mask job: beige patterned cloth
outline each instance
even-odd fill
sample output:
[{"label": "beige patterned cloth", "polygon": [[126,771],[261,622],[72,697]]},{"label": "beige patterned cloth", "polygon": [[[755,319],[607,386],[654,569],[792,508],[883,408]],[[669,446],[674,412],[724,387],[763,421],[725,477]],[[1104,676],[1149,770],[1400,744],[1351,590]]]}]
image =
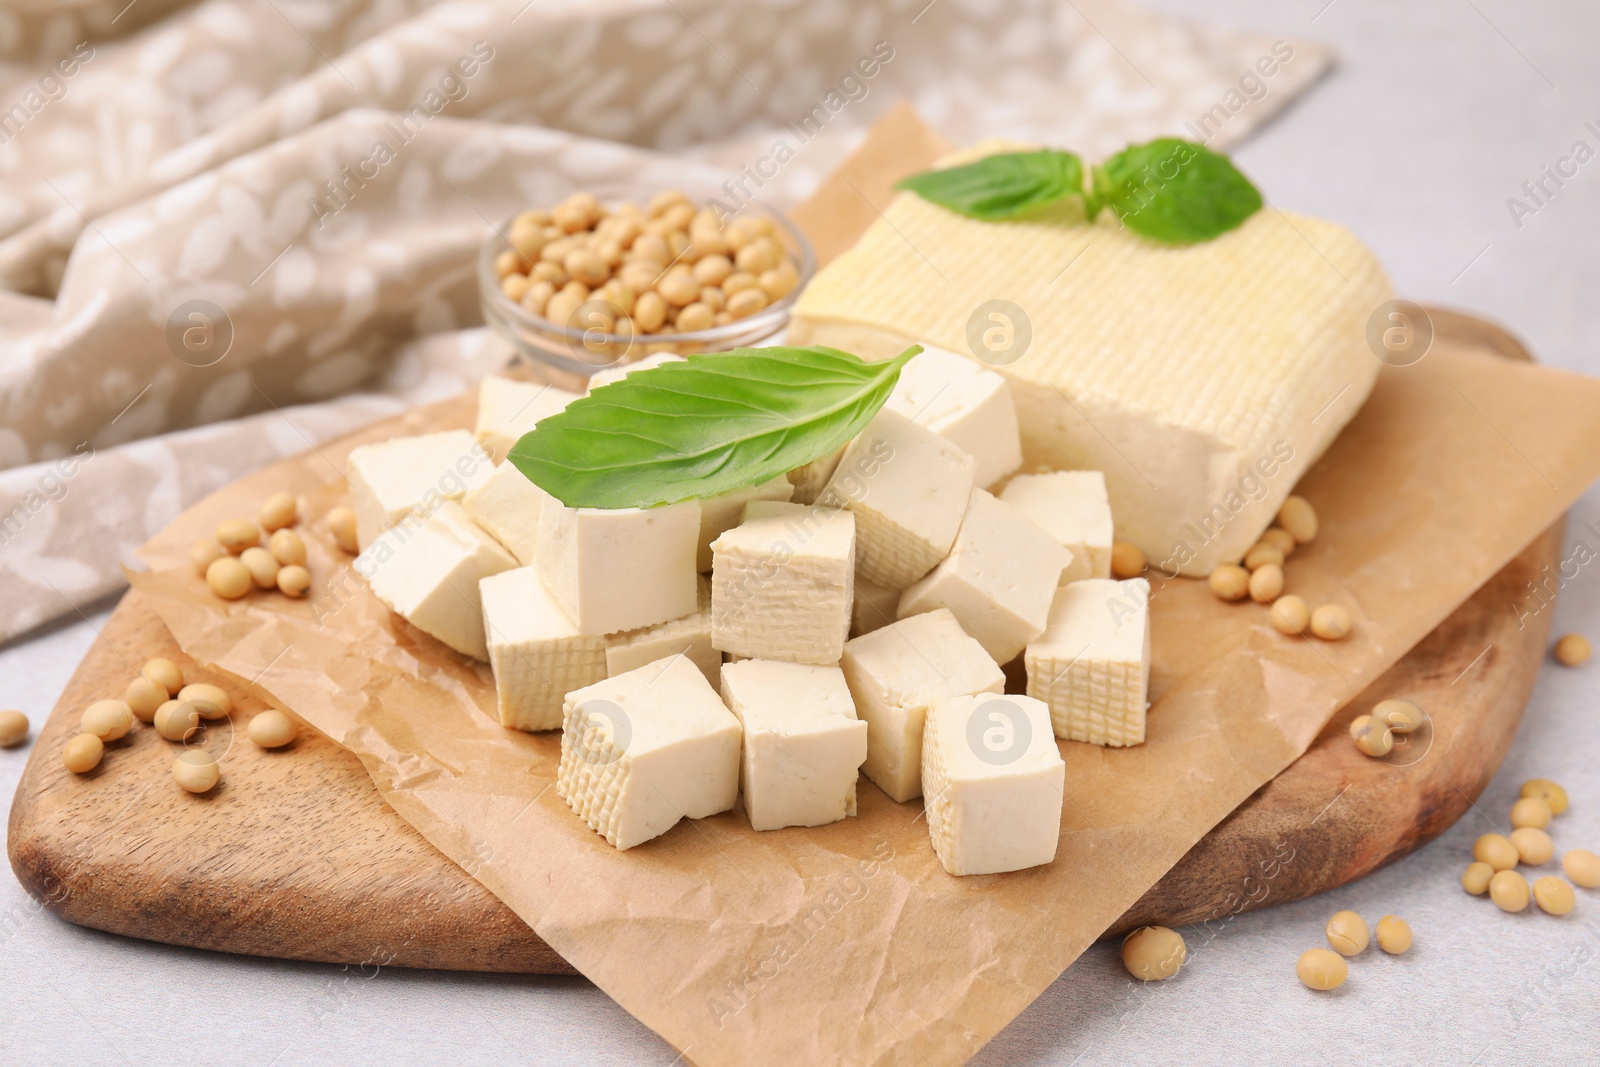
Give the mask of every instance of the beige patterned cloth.
[{"label": "beige patterned cloth", "polygon": [[1162,132],[1234,143],[1325,71],[1327,51],[1309,44],[1200,29],[1098,0],[472,0],[431,4],[392,0],[3,0],[0,4],[0,605],[1,640],[120,588],[126,554],[196,499],[252,469],[410,405],[458,391],[508,359],[506,347],[480,330],[473,257],[495,221],[578,188],[648,188],[733,181],[779,208],[801,200],[888,107],[905,98],[954,142],[1008,134],[1100,155]]}]

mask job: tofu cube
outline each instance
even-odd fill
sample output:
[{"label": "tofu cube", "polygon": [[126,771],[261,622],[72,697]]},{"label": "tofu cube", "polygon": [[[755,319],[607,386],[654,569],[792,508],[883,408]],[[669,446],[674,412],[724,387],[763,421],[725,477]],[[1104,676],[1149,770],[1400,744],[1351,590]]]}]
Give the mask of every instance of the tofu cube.
[{"label": "tofu cube", "polygon": [[497,463],[503,463],[511,448],[521,436],[531,431],[540,420],[565,409],[579,395],[545,383],[523,381],[497,376],[488,376],[480,384],[475,436]]},{"label": "tofu cube", "polygon": [[480,580],[518,566],[514,558],[472,521],[461,506],[451,500],[425,519],[420,513],[411,514],[376,539],[354,560],[354,567],[381,600],[410,623],[459,652],[483,661],[488,658],[480,590]]},{"label": "tofu cube", "polygon": [[607,634],[649,626],[693,613],[697,607],[698,583],[695,559],[700,522],[699,504],[693,501],[646,509],[570,508],[551,497],[541,507],[534,561],[546,583],[581,633]]},{"label": "tofu cube", "polygon": [[382,533],[418,507],[425,517],[434,513],[447,500],[458,500],[490,478],[494,462],[464,429],[397,438],[356,448],[349,454],[346,471],[357,521],[357,541],[363,551]]},{"label": "tofu cube", "polygon": [[1071,553],[1072,559],[1062,573],[1061,583],[1091,578],[1109,578],[1111,574],[1111,553],[1113,541],[1113,523],[1104,474],[1098,471],[1058,471],[1044,474],[1020,475],[1012,479],[1000,494],[1000,499],[1013,507],[1049,534]]},{"label": "tofu cube", "polygon": [[620,851],[660,836],[683,818],[704,818],[735,806],[739,782],[741,727],[699,670],[684,657],[673,657],[569,693],[566,698],[556,792],[584,822]]},{"label": "tofu cube", "polygon": [[534,563],[540,512],[544,501],[551,498],[509,462],[501,462],[485,482],[467,493],[462,502],[467,512],[477,524],[491,534],[524,566]]},{"label": "tofu cube", "polygon": [[713,686],[718,685],[723,656],[712,644],[712,622],[710,582],[700,577],[697,611],[689,615],[651,626],[611,635],[605,638],[605,662],[608,676],[616,676],[671,656],[684,655],[698,667]]},{"label": "tofu cube", "polygon": [[1056,737],[1114,747],[1137,745],[1145,740],[1150,661],[1149,582],[1144,578],[1122,581],[1090,579],[1067,584],[1056,591],[1045,632],[1027,646],[1025,658],[1028,694],[1047,703]]},{"label": "tofu cube", "polygon": [[754,659],[726,665],[721,682],[723,700],[741,722],[744,731],[740,779],[745,811],[754,830],[772,830],[790,826],[820,826],[855,815],[858,771],[868,751],[867,724],[857,718],[851,695],[840,668]]},{"label": "tofu cube", "polygon": [[697,553],[697,565],[700,572],[705,573],[712,571],[713,559],[711,545],[721,534],[742,523],[747,503],[758,500],[789,501],[795,488],[784,475],[764,483],[700,500],[701,514],[700,538]]},{"label": "tofu cube", "polygon": [[882,587],[858,578],[855,583],[851,636],[857,637],[895,622],[902,591]]},{"label": "tofu cube", "polygon": [[606,638],[579,632],[543,583],[535,567],[524,566],[484,578],[480,584],[489,657],[496,684],[501,725],[530,732],[561,728],[565,694],[607,678]]},{"label": "tofu cube", "polygon": [[1052,596],[1070,554],[1042,530],[985,490],[975,489],[951,553],[924,578],[906,590],[897,609],[901,618],[947,607],[965,631],[980,642],[995,662],[1006,663],[1022,652],[1028,641],[1044,632]]},{"label": "tofu cube", "polygon": [[713,544],[713,643],[717,649],[745,657],[818,664],[836,664],[841,656],[850,624],[855,562],[855,524],[850,512],[774,501],[754,501],[747,506],[743,523],[722,534]]},{"label": "tofu cube", "polygon": [[925,575],[947,554],[960,526],[973,483],[974,460],[953,443],[893,412],[881,411],[849,447],[818,500],[818,504],[848,509],[857,517],[857,566],[860,577],[880,586],[902,590]]},{"label": "tofu cube", "polygon": [[605,368],[591,375],[586,386],[590,394],[604,386],[621,380],[633,373],[670,363],[683,362],[685,357],[672,353],[663,352],[631,362]]},{"label": "tofu cube", "polygon": [[984,693],[1001,694],[1005,679],[1000,668],[976,640],[966,634],[950,612],[942,609],[903,620],[849,641],[840,663],[861,718],[868,723],[868,753],[862,771],[892,799],[901,803],[921,793],[921,759],[925,718],[929,708],[941,699]]},{"label": "tofu cube", "polygon": [[793,487],[792,502],[805,504],[814,504],[835,472],[847,446],[841,446],[830,453],[788,472],[787,477]]},{"label": "tofu cube", "polygon": [[885,407],[948,439],[975,459],[974,485],[987,488],[1018,469],[1023,461],[1018,419],[1009,385],[1001,375],[960,354],[929,346],[906,364]]},{"label": "tofu cube", "polygon": [[929,712],[923,748],[923,793],[929,833],[936,854],[947,873],[957,876],[1003,873],[1051,863],[1058,847],[1064,799],[1065,766],[1052,733],[1049,712],[1042,702],[1025,696],[981,695],[942,700]]}]

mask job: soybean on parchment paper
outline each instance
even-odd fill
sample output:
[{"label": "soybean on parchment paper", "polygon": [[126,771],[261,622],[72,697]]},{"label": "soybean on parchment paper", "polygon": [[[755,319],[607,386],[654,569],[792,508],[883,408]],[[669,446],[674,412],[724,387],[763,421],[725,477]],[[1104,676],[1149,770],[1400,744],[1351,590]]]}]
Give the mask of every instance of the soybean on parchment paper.
[{"label": "soybean on parchment paper", "polygon": [[[1441,343],[1417,365],[1385,369],[1367,406],[1300,485],[1321,514],[1322,533],[1289,562],[1289,588],[1314,604],[1333,601],[1351,608],[1356,629],[1338,644],[1288,638],[1271,629],[1265,607],[1221,604],[1196,580],[1161,584],[1152,606],[1154,657],[1148,743],[1125,751],[1064,743],[1067,783],[1060,848],[1052,865],[1006,875],[950,878],[933,857],[919,802],[896,805],[862,778],[858,816],[826,827],[754,833],[738,810],[676,827],[658,840],[620,854],[585,826],[555,794],[558,735],[524,735],[497,726],[491,675],[389,614],[323,536],[308,536],[315,593],[306,603],[266,594],[228,605],[209,596],[187,560],[188,544],[279,488],[302,493],[311,520],[343,499],[339,470],[351,446],[390,435],[471,424],[471,399],[447,402],[266,470],[200,503],[143,549],[152,572],[135,576],[188,656],[239,676],[360,756],[384,798],[439,849],[468,868],[572,964],[695,1063],[957,1063],[970,1056],[1023,1009],[1215,824],[1303,752],[1335,711],[1374,680],[1555,520],[1600,472],[1600,381],[1482,356]],[[856,157],[795,215],[831,249],[872,221],[894,178],[927,166],[943,145],[903,110],[881,121]]]}]

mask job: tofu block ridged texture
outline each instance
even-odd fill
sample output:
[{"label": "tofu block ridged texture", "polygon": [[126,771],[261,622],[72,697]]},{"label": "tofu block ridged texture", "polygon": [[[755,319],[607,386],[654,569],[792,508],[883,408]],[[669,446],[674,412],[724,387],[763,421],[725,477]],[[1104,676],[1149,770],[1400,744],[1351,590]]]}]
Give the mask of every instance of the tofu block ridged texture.
[{"label": "tofu block ridged texture", "polygon": [[489,657],[497,690],[501,725],[526,731],[552,730],[562,727],[566,693],[606,679],[608,673],[605,637],[580,633],[545,586],[535,567],[524,566],[484,578],[480,584]]},{"label": "tofu block ridged texture", "polygon": [[698,598],[698,573],[695,562],[700,523],[699,502],[691,501],[647,509],[570,508],[551,496],[541,507],[535,561],[548,587],[580,631],[592,634],[607,634],[649,626],[695,612]]},{"label": "tofu block ridged texture", "polygon": [[740,524],[747,504],[756,500],[790,501],[795,486],[784,476],[780,476],[765,483],[700,500],[701,514],[700,538],[697,551],[697,567],[702,572],[711,572],[713,561],[711,544],[724,532]]},{"label": "tofu block ridged texture", "polygon": [[1005,503],[982,489],[974,489],[961,527],[950,554],[926,576],[905,591],[897,610],[901,618],[941,608],[949,609],[966,632],[980,643],[996,663],[1006,663],[1022,652],[1028,641],[1044,631],[1054,590],[1070,554],[1048,534]]},{"label": "tofu block ridged texture", "polygon": [[523,565],[534,563],[539,519],[543,504],[550,497],[512,465],[502,461],[486,481],[466,494],[461,503],[475,522],[493,536]]},{"label": "tofu block ridged texture", "polygon": [[831,479],[818,498],[818,504],[848,509],[856,517],[857,571],[863,579],[886,588],[904,589],[930,571],[949,551],[964,515],[973,481],[975,460],[941,436],[892,411],[881,411],[847,449]]},{"label": "tofu block ridged texture", "polygon": [[868,751],[867,724],[857,718],[851,694],[839,667],[751,659],[725,665],[721,681],[722,697],[742,725],[741,787],[744,809],[754,830],[771,830],[791,826],[819,826],[855,815],[858,771]]},{"label": "tofu block ridged texture", "polygon": [[1028,645],[1025,656],[1029,695],[1047,703],[1056,737],[1106,746],[1140,745],[1145,740],[1150,664],[1149,582],[1143,578],[1121,581],[1092,579],[1071,583],[1057,590],[1044,634]]},{"label": "tofu block ridged texture", "polygon": [[923,747],[923,793],[929,833],[936,854],[948,874],[965,876],[1015,871],[1052,862],[1059,842],[1065,783],[1065,766],[1052,733],[1048,709],[1040,701],[1024,696],[978,695],[941,700],[929,711]]},{"label": "tofu block ridged texture", "polygon": [[[1150,559],[1195,577],[1240,558],[1259,537],[1303,473],[1319,458],[1369,395],[1381,365],[1365,338],[1369,317],[1395,294],[1376,257],[1348,230],[1330,222],[1265,208],[1218,238],[1182,247],[1163,246],[1122,227],[1110,211],[1091,225],[1063,225],[1055,219],[1014,219],[1001,224],[965,218],[909,193],[900,193],[853,247],[824,267],[801,294],[788,328],[788,344],[828,344],[870,359],[890,358],[913,341],[967,354],[967,324],[974,310],[1001,294],[1028,318],[1031,339],[1026,350],[996,352],[995,367],[1012,385],[1026,462],[1047,469],[1104,470],[1120,538],[1138,546]],[[941,162],[940,166],[1037,146],[990,142]],[[937,273],[917,249],[937,248]]]},{"label": "tofu block ridged texture", "polygon": [[565,702],[556,792],[585,823],[621,851],[662,835],[682,818],[700,819],[732,808],[737,800],[742,728],[698,668],[684,657],[673,657],[569,693]]},{"label": "tofu block ridged texture", "polygon": [[983,693],[1001,694],[1005,680],[1003,672],[978,642],[964,632],[949,610],[940,609],[891,624],[848,642],[840,663],[856,705],[857,715],[868,723],[868,751],[862,772],[892,799],[900,803],[921,795],[921,764],[924,724],[928,709],[940,699]]},{"label": "tofu block ridged texture", "polygon": [[773,501],[755,501],[746,506],[744,522],[721,535],[713,545],[714,563],[712,585],[713,643],[722,651],[746,657],[826,665],[839,662],[850,627],[856,557],[855,520],[848,511]]},{"label": "tofu block ridged texture", "polygon": [[1061,583],[1089,578],[1110,578],[1114,528],[1104,474],[1098,471],[1075,470],[1023,475],[1012,478],[1000,494],[1000,498],[1048,533],[1071,552],[1072,558],[1062,572]]},{"label": "tofu block ridged texture", "polygon": [[847,446],[842,446],[838,449],[789,472],[787,477],[793,488],[791,499],[794,503],[809,504],[815,503],[836,470]]},{"label": "tofu block ridged texture", "polygon": [[710,582],[702,576],[698,584],[698,605],[695,613],[651,626],[609,635],[604,639],[606,674],[615,676],[671,656],[684,655],[699,668],[713,686],[718,686],[722,657],[712,642],[712,623]]},{"label": "tofu block ridged texture", "polygon": [[540,420],[565,409],[579,395],[544,383],[530,382],[489,375],[480,384],[475,436],[497,463],[503,463],[509,451],[519,438],[533,429]]},{"label": "tofu block ridged texture", "polygon": [[1015,405],[1005,379],[970,358],[932,346],[906,363],[885,408],[911,419],[951,441],[975,459],[974,485],[985,489],[1018,469],[1023,459]]},{"label": "tofu block ridged texture", "polygon": [[364,551],[380,534],[416,509],[430,516],[447,500],[458,500],[492,476],[493,460],[466,430],[452,430],[393,439],[352,449],[347,460],[346,473],[351,493],[351,505],[356,517],[358,547]]},{"label": "tofu block ridged texture", "polygon": [[414,512],[378,537],[352,564],[379,598],[410,623],[459,652],[483,661],[488,658],[480,591],[480,580],[518,566],[516,560],[473,522],[459,503],[447,502],[426,520]]}]

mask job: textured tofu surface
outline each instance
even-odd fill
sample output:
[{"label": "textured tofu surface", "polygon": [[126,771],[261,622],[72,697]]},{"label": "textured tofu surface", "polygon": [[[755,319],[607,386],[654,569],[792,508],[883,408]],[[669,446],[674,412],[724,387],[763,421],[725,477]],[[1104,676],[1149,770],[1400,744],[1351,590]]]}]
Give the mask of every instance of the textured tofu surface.
[{"label": "textured tofu surface", "polygon": [[794,491],[794,486],[785,475],[761,484],[700,500],[701,524],[697,554],[697,567],[702,573],[711,571],[713,561],[711,545],[720,535],[742,522],[746,505],[754,500],[789,501]]},{"label": "textured tofu surface", "polygon": [[787,477],[793,487],[791,499],[794,503],[814,504],[838,466],[847,446],[842,446],[836,450],[789,472]]},{"label": "textured tofu surface", "polygon": [[1025,658],[1029,695],[1048,704],[1055,734],[1060,738],[1107,746],[1133,746],[1144,742],[1150,666],[1149,581],[1138,578],[1122,581],[1092,579],[1063,585],[1056,593],[1045,632],[1027,647]]},{"label": "textured tofu surface", "polygon": [[856,814],[857,772],[867,753],[867,724],[857,718],[853,700],[841,670],[836,666],[818,666],[749,658],[723,667],[721,695],[744,729],[740,779],[744,808],[754,830],[824,825]]},{"label": "textured tofu surface", "polygon": [[855,637],[872,632],[896,621],[899,602],[902,595],[901,591],[879,586],[858,578],[855,583],[852,615],[851,636]]},{"label": "textured tofu surface", "polygon": [[455,430],[397,438],[352,449],[347,461],[346,472],[357,522],[357,539],[362,550],[373,543],[380,534],[418,507],[426,515],[434,513],[445,500],[458,500],[492,475],[493,461],[465,430]]},{"label": "textured tofu surface", "polygon": [[534,562],[540,513],[547,494],[509,463],[501,462],[485,482],[466,494],[462,501],[463,506],[475,522],[493,536],[522,564],[526,565]]},{"label": "textured tofu surface", "polygon": [[[1351,232],[1333,223],[1265,208],[1230,233],[1192,246],[1166,247],[1127,231],[1107,212],[1092,225],[1039,218],[993,223],[961,217],[907,192],[893,200],[855,246],[824,268],[801,294],[788,329],[789,344],[829,344],[868,358],[889,358],[909,343],[926,343],[967,355],[969,319],[999,293],[1029,320],[1031,343],[996,369],[1011,382],[1027,461],[1049,469],[1104,470],[1120,537],[1140,546],[1154,565],[1169,560],[1185,574],[1200,575],[1241,556],[1259,536],[1303,472],[1320,456],[1368,396],[1381,365],[1366,342],[1367,320],[1394,292],[1378,261]],[[989,143],[964,154],[964,159],[1028,146]]]},{"label": "textured tofu surface", "polygon": [[698,575],[695,560],[700,524],[699,502],[692,501],[648,509],[600,509],[568,507],[549,497],[542,506],[534,560],[551,591],[578,628],[585,633],[608,634],[652,625],[694,613],[698,597]]},{"label": "textured tofu surface", "polygon": [[950,554],[925,577],[906,590],[897,609],[902,618],[941,608],[949,609],[966,632],[979,641],[996,663],[1007,663],[1045,629],[1053,592],[1071,555],[1049,535],[1016,510],[982,489],[973,489],[964,520]]},{"label": "textured tofu surface", "polygon": [[471,520],[460,504],[448,501],[426,519],[414,513],[378,537],[353,563],[379,598],[413,625],[460,652],[483,661],[488,658],[479,585],[482,579],[516,567],[516,560]]},{"label": "textured tofu surface", "polygon": [[1000,498],[1048,533],[1072,554],[1072,558],[1061,574],[1061,583],[1089,578],[1109,578],[1114,533],[1113,520],[1104,475],[1097,471],[1058,471],[1040,474],[1019,475],[1011,479],[1000,494]]},{"label": "textured tofu surface", "polygon": [[962,450],[939,435],[894,412],[881,411],[849,447],[817,501],[825,506],[846,508],[856,516],[857,570],[861,577],[880,586],[903,589],[927,573],[948,552],[958,530],[973,483],[975,461]]},{"label": "textured tofu surface", "polygon": [[713,642],[718,649],[740,656],[831,665],[839,661],[850,626],[856,551],[855,520],[848,511],[773,501],[757,501],[747,505],[744,522],[722,534],[713,545]]},{"label": "textured tofu surface", "polygon": [[671,656],[683,655],[697,666],[713,686],[718,685],[723,656],[712,644],[712,622],[709,581],[702,577],[699,581],[698,606],[694,613],[651,626],[607,636],[604,641],[606,674],[615,676]]},{"label": "textured tofu surface", "polygon": [[1001,693],[1005,682],[1003,672],[978,642],[964,632],[949,610],[940,609],[897,622],[847,642],[840,664],[855,701],[858,716],[868,723],[868,753],[862,771],[896,802],[908,801],[921,793],[921,758],[924,722],[928,708],[942,698],[982,693]]},{"label": "textured tofu surface", "polygon": [[945,870],[952,875],[988,874],[1019,870],[1052,862],[1058,845],[1064,800],[1065,766],[1052,734],[1048,709],[1039,701],[1025,696],[981,695],[940,700],[928,713],[923,750],[923,788],[926,817],[933,848]]},{"label": "textured tofu surface", "polygon": [[928,348],[907,362],[885,407],[942,435],[975,459],[974,485],[986,488],[1017,470],[1023,461],[1015,405],[1005,379],[968,358],[939,348]]},{"label": "textured tofu surface", "polygon": [[561,728],[566,693],[599,682],[607,676],[606,638],[580,633],[547,589],[535,568],[524,566],[484,578],[480,584],[489,661],[494,672],[500,721],[505,726],[530,732]]},{"label": "textured tofu surface", "polygon": [[742,727],[697,667],[683,657],[673,657],[569,693],[565,701],[557,792],[575,813],[618,850],[630,848],[661,835],[683,818],[703,818],[732,808],[737,800]]},{"label": "textured tofu surface", "polygon": [[578,395],[545,383],[528,382],[497,376],[487,376],[480,384],[475,436],[497,463],[503,463],[510,449],[520,437],[531,431],[541,419],[561,411]]}]

